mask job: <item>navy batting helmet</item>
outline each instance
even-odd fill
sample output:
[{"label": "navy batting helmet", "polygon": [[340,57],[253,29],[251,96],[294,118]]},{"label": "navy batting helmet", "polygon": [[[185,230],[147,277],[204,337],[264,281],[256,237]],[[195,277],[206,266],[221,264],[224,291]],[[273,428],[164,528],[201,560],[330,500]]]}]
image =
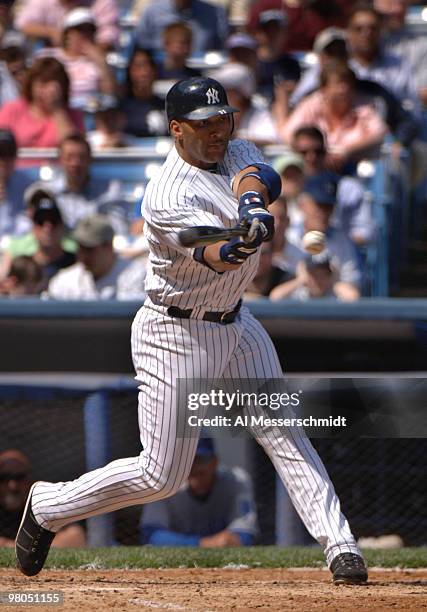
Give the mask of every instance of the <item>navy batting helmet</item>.
[{"label": "navy batting helmet", "polygon": [[217,81],[211,78],[203,77],[196,77],[179,81],[168,91],[166,98],[166,111],[168,122],[175,119],[203,120],[215,115],[220,115],[238,112],[238,109],[229,106],[226,93],[222,85]]}]

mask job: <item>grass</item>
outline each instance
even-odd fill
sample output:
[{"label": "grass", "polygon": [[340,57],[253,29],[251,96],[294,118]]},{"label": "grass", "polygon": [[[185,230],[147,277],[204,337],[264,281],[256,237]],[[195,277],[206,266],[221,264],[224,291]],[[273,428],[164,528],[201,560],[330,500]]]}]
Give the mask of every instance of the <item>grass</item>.
[{"label": "grass", "polygon": [[[73,549],[52,549],[44,567],[63,569],[105,569],[109,568],[128,569],[168,568],[197,567],[204,568],[223,567],[229,565],[243,565],[255,568],[300,567],[322,567],[326,564],[322,551],[317,547],[297,547],[281,548],[273,546],[251,547],[227,549],[169,548],[141,547],[124,547]],[[413,568],[427,567],[427,547],[387,550],[369,550],[363,551],[369,566]],[[15,567],[14,549],[0,548],[0,567]]]}]

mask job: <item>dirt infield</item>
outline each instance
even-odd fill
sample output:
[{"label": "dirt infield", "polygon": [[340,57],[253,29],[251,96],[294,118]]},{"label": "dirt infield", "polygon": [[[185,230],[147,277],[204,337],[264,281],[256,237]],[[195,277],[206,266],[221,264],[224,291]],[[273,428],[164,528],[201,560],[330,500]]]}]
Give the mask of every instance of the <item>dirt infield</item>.
[{"label": "dirt infield", "polygon": [[63,592],[64,604],[51,606],[40,605],[0,605],[0,610],[36,610],[93,611],[102,612],[111,608],[115,611],[144,610],[165,610],[195,612],[265,610],[278,612],[291,610],[340,612],[344,610],[365,610],[374,611],[427,610],[427,570],[371,570],[369,585],[356,587],[337,587],[330,584],[330,572],[314,569],[195,569],[138,570],[45,570],[37,578],[29,579],[10,569],[0,569],[0,592],[10,591],[22,593],[34,592]]}]

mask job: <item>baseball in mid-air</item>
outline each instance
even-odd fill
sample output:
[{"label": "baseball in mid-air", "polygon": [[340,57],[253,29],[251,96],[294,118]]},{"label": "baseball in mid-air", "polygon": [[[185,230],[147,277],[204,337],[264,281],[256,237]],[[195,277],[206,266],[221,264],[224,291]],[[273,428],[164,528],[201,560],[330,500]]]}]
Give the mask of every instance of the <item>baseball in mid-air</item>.
[{"label": "baseball in mid-air", "polygon": [[324,250],[326,242],[326,237],[324,233],[320,231],[313,230],[308,232],[303,236],[302,241],[303,248],[309,253],[313,255],[321,253]]}]

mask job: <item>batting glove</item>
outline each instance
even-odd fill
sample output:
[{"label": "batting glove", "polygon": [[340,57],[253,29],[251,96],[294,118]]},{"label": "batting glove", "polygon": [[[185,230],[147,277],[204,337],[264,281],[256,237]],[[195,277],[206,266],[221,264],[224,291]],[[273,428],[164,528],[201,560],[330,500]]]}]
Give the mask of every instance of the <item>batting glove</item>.
[{"label": "batting glove", "polygon": [[[257,219],[259,223],[259,227],[263,237],[262,241],[268,241],[272,239],[274,235],[274,217],[268,211],[265,206],[263,198],[258,192],[252,191],[248,191],[241,195],[239,199],[239,221],[248,223],[252,225],[253,220]],[[259,231],[257,226],[257,232]]]},{"label": "batting glove", "polygon": [[257,251],[257,247],[264,241],[264,231],[261,224],[257,218],[254,218],[249,226],[247,237],[238,237],[231,240],[226,244],[222,246],[219,253],[220,259],[226,263],[235,264],[240,264]]}]

